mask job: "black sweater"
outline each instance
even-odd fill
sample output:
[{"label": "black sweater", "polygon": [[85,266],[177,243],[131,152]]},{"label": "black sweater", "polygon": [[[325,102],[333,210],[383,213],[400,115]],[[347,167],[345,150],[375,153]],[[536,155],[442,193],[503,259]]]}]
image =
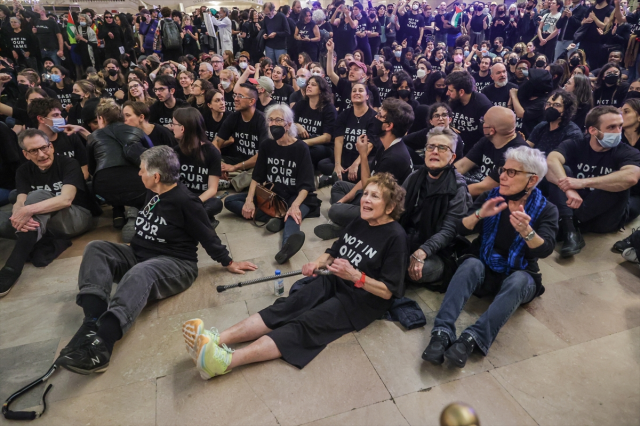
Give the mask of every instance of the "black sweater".
[{"label": "black sweater", "polygon": [[[135,233],[131,245],[138,260],[143,261],[159,256],[167,256],[197,262],[198,242],[202,245],[211,258],[227,267],[231,262],[231,258],[227,249],[221,242],[211,225],[203,205],[198,196],[190,191],[179,182],[176,187],[160,195],[160,201],[153,206],[147,215],[143,214],[146,209],[140,210],[136,219]],[[149,190],[144,204],[147,205],[156,194]]]}]

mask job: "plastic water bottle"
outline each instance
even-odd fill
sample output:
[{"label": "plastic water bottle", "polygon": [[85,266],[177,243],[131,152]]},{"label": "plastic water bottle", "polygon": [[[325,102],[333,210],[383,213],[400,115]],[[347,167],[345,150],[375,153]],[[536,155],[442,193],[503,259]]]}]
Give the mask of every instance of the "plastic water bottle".
[{"label": "plastic water bottle", "polygon": [[277,296],[282,296],[284,293],[284,282],[283,278],[280,277],[281,273],[280,269],[275,271],[276,278],[274,282],[274,294]]}]

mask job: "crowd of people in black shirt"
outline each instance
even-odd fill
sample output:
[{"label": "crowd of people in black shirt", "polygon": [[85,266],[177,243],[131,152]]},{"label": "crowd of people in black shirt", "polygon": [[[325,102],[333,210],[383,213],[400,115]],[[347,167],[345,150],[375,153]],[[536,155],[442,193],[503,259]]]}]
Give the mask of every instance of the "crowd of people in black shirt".
[{"label": "crowd of people in black shirt", "polygon": [[[302,289],[291,303],[257,314],[228,333],[206,332],[198,319],[184,325],[186,343],[204,377],[227,373],[235,365],[281,357],[302,369],[328,342],[349,331],[366,326],[388,303],[379,301],[402,298],[405,282],[447,293],[423,358],[437,365],[446,359],[461,368],[475,348],[486,354],[499,330],[516,308],[545,292],[537,260],[549,256],[559,240],[561,257],[577,256],[585,245],[583,232],[614,233],[640,215],[640,5],[631,10],[622,0],[529,0],[515,4],[444,2],[434,8],[427,2],[401,0],[381,6],[335,0],[325,8],[317,1],[305,9],[298,0],[277,9],[268,1],[260,11],[201,7],[188,14],[166,7],[129,14],[97,13],[89,8],[57,17],[41,7],[0,7],[0,205],[13,204],[12,210],[0,210],[0,237],[16,239],[16,246],[0,272],[0,297],[6,295],[18,281],[27,259],[39,267],[50,263],[110,205],[114,226],[130,246],[92,242],[84,256],[107,269],[81,270],[79,303],[88,319],[67,348],[63,365],[83,374],[105,370],[114,345],[140,312],[127,297],[165,298],[188,288],[197,275],[195,248],[200,241],[212,257],[237,274],[256,267],[248,262],[234,262],[216,235],[217,217],[224,209],[284,237],[274,260],[284,264],[304,247],[303,219],[321,216],[317,190],[330,186],[329,222],[313,229],[319,239],[338,239],[322,258],[304,267],[307,277],[326,267],[337,278],[313,280],[313,290]],[[502,295],[478,321],[457,337],[454,323],[469,295]],[[316,323],[336,314],[324,330],[309,335],[284,326],[312,309]],[[627,260],[639,264],[640,236],[636,231],[611,247]],[[110,300],[111,280],[127,280],[146,273],[147,296],[125,286]],[[239,362],[225,345],[259,338],[258,353]],[[96,330],[103,343],[90,350],[81,335]],[[376,308],[355,319],[343,310],[368,304]],[[336,300],[343,308],[319,308],[321,300]],[[389,230],[377,237],[366,234],[377,225]],[[462,236],[480,233],[471,246]],[[102,357],[98,366],[86,364],[94,356]],[[126,265],[119,272],[109,268],[116,262]],[[303,352],[295,349],[300,340],[307,342]],[[363,297],[367,291],[379,299]]]}]

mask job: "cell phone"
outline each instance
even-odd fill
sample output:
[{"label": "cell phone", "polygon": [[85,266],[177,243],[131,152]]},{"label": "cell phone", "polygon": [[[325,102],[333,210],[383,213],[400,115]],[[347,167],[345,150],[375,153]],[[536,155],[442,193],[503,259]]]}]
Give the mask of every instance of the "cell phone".
[{"label": "cell phone", "polygon": [[375,61],[379,61],[380,59],[380,55],[374,55],[374,59]]}]

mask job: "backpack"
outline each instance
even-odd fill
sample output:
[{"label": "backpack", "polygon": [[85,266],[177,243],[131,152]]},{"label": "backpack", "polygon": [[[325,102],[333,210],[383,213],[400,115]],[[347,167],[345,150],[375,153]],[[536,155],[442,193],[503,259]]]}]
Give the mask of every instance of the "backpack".
[{"label": "backpack", "polygon": [[163,21],[161,30],[162,36],[162,44],[165,49],[177,49],[182,45],[182,41],[179,30],[177,26],[174,22]]}]

